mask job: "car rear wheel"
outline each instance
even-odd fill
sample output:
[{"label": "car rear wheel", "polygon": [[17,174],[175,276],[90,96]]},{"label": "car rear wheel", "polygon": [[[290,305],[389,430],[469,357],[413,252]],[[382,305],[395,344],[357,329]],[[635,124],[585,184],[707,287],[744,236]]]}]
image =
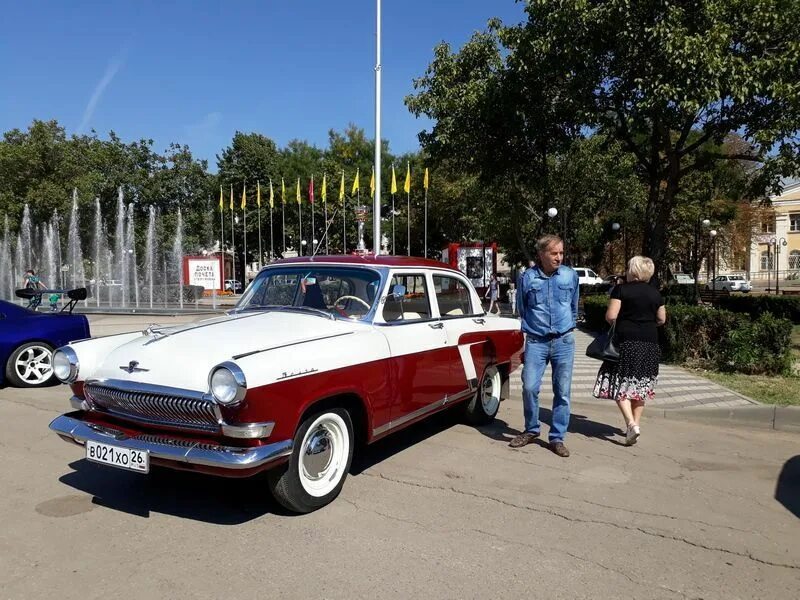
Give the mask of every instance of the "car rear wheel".
[{"label": "car rear wheel", "polygon": [[11,384],[18,387],[38,387],[48,385],[54,381],[54,377],[52,364],[53,348],[44,342],[31,342],[22,345],[13,352],[6,363],[6,377]]},{"label": "car rear wheel", "polygon": [[295,434],[292,454],[287,466],[269,473],[270,488],[275,499],[285,508],[298,513],[309,513],[326,505],[337,497],[343,486],[352,461],[354,445],[353,425],[349,414],[345,409],[337,408],[316,413],[305,419]]},{"label": "car rear wheel", "polygon": [[480,425],[490,423],[495,417],[499,409],[502,386],[502,377],[500,372],[496,366],[490,365],[485,370],[479,387],[475,394],[466,406],[465,411],[466,420],[470,423],[476,425]]}]

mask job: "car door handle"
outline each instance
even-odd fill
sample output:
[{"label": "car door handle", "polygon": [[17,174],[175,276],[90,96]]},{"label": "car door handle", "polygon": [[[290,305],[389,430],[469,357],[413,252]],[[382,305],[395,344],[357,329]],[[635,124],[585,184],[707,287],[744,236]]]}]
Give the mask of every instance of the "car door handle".
[{"label": "car door handle", "polygon": [[441,329],[444,327],[443,323],[439,322],[440,323],[432,323],[427,325],[433,329]]},{"label": "car door handle", "polygon": [[481,318],[476,318],[472,320],[477,324],[484,325],[485,323],[485,319]]}]

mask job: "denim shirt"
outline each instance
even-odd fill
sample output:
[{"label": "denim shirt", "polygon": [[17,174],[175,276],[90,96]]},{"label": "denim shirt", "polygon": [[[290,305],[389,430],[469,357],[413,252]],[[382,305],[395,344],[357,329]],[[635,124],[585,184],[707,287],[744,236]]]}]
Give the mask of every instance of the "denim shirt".
[{"label": "denim shirt", "polygon": [[553,334],[557,335],[565,333],[576,327],[579,293],[579,283],[577,273],[570,267],[562,265],[549,277],[537,266],[528,269],[518,278],[517,308],[522,320],[521,330],[533,338],[544,338]]}]

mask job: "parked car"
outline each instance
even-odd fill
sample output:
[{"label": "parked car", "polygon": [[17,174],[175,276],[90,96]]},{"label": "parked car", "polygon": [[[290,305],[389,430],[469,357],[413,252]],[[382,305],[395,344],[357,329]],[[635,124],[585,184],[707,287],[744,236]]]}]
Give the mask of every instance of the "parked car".
[{"label": "parked car", "polygon": [[148,330],[75,343],[57,350],[54,360],[57,377],[71,386],[73,412],[57,417],[49,426],[64,439],[85,445],[87,460],[147,474],[151,465],[243,478],[265,470],[272,494],[284,507],[303,514],[330,503],[343,487],[358,441],[371,443],[450,406],[458,405],[470,423],[488,423],[496,416],[501,398],[507,397],[510,372],[519,364],[523,340],[518,320],[486,314],[472,284],[461,272],[437,261],[413,258],[346,256],[284,259],[263,268],[230,314],[193,324]]},{"label": "parked car", "polygon": [[690,274],[678,273],[674,275],[671,283],[679,285],[692,285],[696,282]]},{"label": "parked car", "polygon": [[243,292],[243,287],[241,282],[237,280],[232,280],[228,279],[230,280],[225,280],[225,290],[237,294]]},{"label": "parked car", "polygon": [[5,301],[0,301],[0,368],[0,385],[8,384],[18,387],[42,387],[57,382],[53,375],[52,357],[54,349],[75,340],[79,340],[90,336],[89,322],[84,315],[72,314],[70,304],[66,310],[59,312],[39,312]]},{"label": "parked car", "polygon": [[705,289],[709,290],[713,289],[718,290],[726,290],[730,292],[738,291],[746,293],[752,290],[751,282],[741,275],[720,275],[706,284]]},{"label": "parked car", "polygon": [[583,267],[574,267],[574,269],[578,275],[579,279],[579,285],[598,285],[603,283],[603,279],[599,276],[591,269]]}]

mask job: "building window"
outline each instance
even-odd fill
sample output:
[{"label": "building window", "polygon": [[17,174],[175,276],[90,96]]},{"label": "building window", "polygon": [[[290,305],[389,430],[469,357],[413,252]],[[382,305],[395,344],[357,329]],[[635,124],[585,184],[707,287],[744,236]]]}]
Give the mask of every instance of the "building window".
[{"label": "building window", "polygon": [[789,252],[788,261],[788,265],[790,270],[800,270],[800,250],[793,250]]},{"label": "building window", "polygon": [[774,269],[774,263],[772,253],[769,251],[762,251],[760,259],[760,271],[766,271]]},{"label": "building window", "polygon": [[793,213],[789,215],[789,232],[800,232],[800,213]]},{"label": "building window", "polygon": [[768,220],[761,221],[761,233],[775,233],[775,222],[772,218]]}]

